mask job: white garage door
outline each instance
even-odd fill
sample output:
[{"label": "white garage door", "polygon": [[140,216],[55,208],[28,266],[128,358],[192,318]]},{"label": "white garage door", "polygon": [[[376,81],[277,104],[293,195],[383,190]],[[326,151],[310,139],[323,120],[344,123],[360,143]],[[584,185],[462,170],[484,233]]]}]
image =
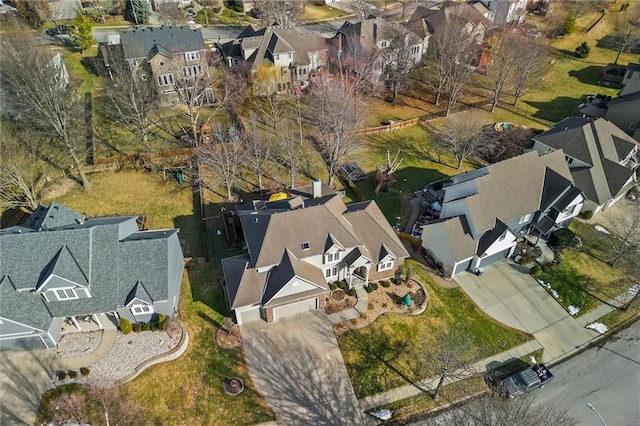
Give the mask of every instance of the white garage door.
[{"label": "white garage door", "polygon": [[260,308],[256,306],[256,307],[244,311],[240,311],[236,310],[236,317],[238,325],[241,325],[251,321],[261,320],[260,312]]},{"label": "white garage door", "polygon": [[273,312],[274,314],[274,322],[282,318],[306,312],[317,309],[318,298],[313,298],[274,308]]}]

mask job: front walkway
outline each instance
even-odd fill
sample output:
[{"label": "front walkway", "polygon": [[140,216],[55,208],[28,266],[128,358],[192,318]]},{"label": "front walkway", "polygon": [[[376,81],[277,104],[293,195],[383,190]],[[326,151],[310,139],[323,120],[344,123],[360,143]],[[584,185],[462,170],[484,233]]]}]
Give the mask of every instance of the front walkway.
[{"label": "front walkway", "polygon": [[336,324],[344,321],[354,319],[360,317],[366,310],[368,306],[368,294],[364,288],[357,288],[356,291],[357,298],[357,302],[355,306],[349,309],[334,313],[327,316],[329,320],[332,324]]},{"label": "front walkway", "polygon": [[247,369],[258,391],[275,412],[278,424],[287,425],[361,425],[363,421],[358,405],[331,323],[323,313],[317,311],[294,316],[269,324],[259,321],[251,322],[240,326]]}]

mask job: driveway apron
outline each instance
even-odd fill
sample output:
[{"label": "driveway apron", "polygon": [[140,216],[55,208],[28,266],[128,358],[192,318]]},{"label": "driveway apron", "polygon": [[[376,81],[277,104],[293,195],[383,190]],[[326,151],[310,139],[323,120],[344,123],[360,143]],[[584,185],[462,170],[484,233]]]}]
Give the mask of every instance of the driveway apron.
[{"label": "driveway apron", "polygon": [[269,324],[259,321],[242,325],[241,330],[246,363],[251,377],[258,391],[275,412],[278,424],[287,425],[359,425],[363,423],[358,404],[339,348],[331,324],[323,313],[312,312],[285,319]]},{"label": "driveway apron", "polygon": [[493,318],[506,325],[532,334],[544,347],[543,362],[550,362],[578,348],[598,335],[596,332],[584,328],[532,277],[527,273],[525,268],[510,261],[501,261],[485,268],[485,272],[480,276],[467,272],[454,277],[460,286],[483,311]]}]

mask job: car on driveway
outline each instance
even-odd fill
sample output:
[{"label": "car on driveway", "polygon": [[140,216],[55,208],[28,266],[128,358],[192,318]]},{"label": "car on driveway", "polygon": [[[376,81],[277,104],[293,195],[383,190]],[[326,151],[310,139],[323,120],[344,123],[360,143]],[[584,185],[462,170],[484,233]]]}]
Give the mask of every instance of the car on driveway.
[{"label": "car on driveway", "polygon": [[489,386],[501,396],[513,399],[523,394],[535,389],[544,387],[545,384],[553,380],[554,376],[544,364],[537,364],[521,370],[502,379],[491,374],[485,375],[485,380]]},{"label": "car on driveway", "polygon": [[55,36],[60,35],[69,34],[70,30],[68,26],[64,25],[58,25],[54,27],[47,30],[46,29],[46,34],[50,36]]}]

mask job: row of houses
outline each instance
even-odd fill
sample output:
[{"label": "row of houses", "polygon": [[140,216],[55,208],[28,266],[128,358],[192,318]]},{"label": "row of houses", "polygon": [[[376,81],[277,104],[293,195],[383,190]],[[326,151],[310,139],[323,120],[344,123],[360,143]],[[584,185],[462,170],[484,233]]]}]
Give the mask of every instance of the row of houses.
[{"label": "row of houses", "polygon": [[270,80],[263,87],[260,94],[266,94],[305,89],[315,72],[365,52],[375,55],[376,59],[371,66],[377,77],[384,78],[386,66],[395,62],[399,49],[407,50],[412,64],[417,64],[427,50],[430,38],[448,25],[459,25],[480,46],[495,25],[471,4],[446,1],[442,4],[420,5],[404,25],[387,21],[380,17],[370,16],[358,22],[346,21],[332,37],[326,38],[317,33],[305,31],[299,27],[283,26],[276,22],[264,28],[258,28],[248,25],[232,40],[222,43],[216,43],[213,50],[206,46],[200,29],[178,26],[170,26],[135,28],[110,36],[108,41],[100,44],[99,54],[106,68],[111,71],[120,59],[126,62],[133,73],[142,80],[151,79],[155,82],[159,93],[170,99],[175,93],[176,80],[208,75],[212,55],[219,55],[229,68],[245,72],[257,79]]}]

